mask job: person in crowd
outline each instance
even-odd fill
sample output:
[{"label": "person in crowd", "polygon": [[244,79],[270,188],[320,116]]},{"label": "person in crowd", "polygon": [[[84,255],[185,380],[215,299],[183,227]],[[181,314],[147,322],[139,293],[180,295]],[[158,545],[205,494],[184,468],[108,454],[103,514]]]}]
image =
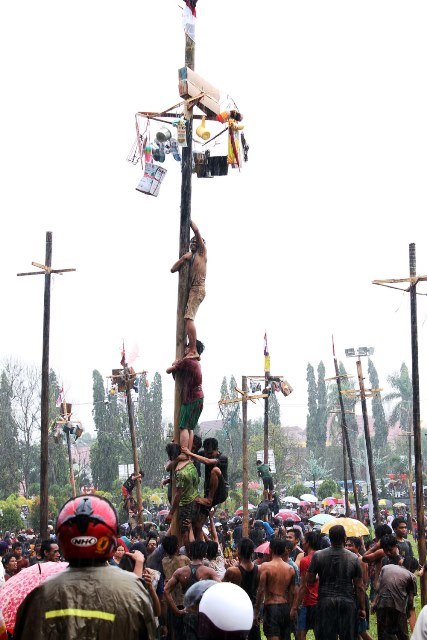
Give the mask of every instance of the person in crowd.
[{"label": "person in crowd", "polygon": [[392,534],[392,530],[390,526],[386,524],[381,524],[375,527],[375,537],[372,543],[362,556],[362,561],[373,568],[372,584],[370,598],[373,602],[378,586],[379,575],[382,567],[382,561],[385,556],[385,552],[381,546],[381,539],[386,535]]},{"label": "person in crowd", "polygon": [[264,488],[263,497],[270,503],[272,500],[273,492],[274,488],[273,479],[270,466],[266,463],[263,463],[262,460],[257,460],[256,464],[257,466],[257,472],[258,476],[262,479]]},{"label": "person in crowd", "polygon": [[9,579],[17,574],[18,570],[18,566],[16,557],[14,553],[10,552],[2,556],[2,562],[4,570],[4,579],[6,583]]},{"label": "person in crowd", "polygon": [[304,555],[303,550],[300,545],[301,539],[302,539],[301,530],[295,526],[286,530],[286,538],[292,545],[292,550],[289,555],[290,559],[292,560],[299,566],[300,562]]},{"label": "person in crowd", "polygon": [[362,549],[362,541],[360,537],[355,536],[351,536],[346,539],[346,549],[353,553],[357,556],[360,565],[362,576],[363,585],[365,590],[365,604],[366,618],[358,618],[358,629],[357,627],[358,638],[365,640],[373,640],[369,632],[369,614],[370,604],[367,592],[370,583],[369,568],[368,564],[363,562],[363,557],[361,553]]},{"label": "person in crowd", "polygon": [[5,582],[5,569],[3,563],[3,558],[8,552],[9,548],[8,543],[3,540],[0,540],[0,588]]},{"label": "person in crowd", "polygon": [[198,607],[198,632],[196,638],[206,640],[246,640],[253,624],[253,608],[249,597],[241,587],[230,583],[220,583],[211,585],[204,591]]},{"label": "person in crowd", "polygon": [[[255,612],[256,597],[259,581],[259,566],[252,561],[252,557],[254,552],[254,543],[248,538],[242,538],[238,547],[238,565],[228,568],[223,578],[223,582],[231,582],[241,587],[248,594]],[[259,620],[254,617],[254,622],[248,636],[248,640],[261,640]]]},{"label": "person in crowd", "polygon": [[289,548],[285,539],[273,539],[270,544],[271,560],[259,566],[259,586],[257,592],[255,611],[255,619],[259,619],[261,606],[264,602],[263,627],[264,633],[268,639],[290,638],[291,620],[295,620],[297,615],[297,597],[295,583],[296,576],[295,571],[287,562],[289,555]]},{"label": "person in crowd", "polygon": [[308,631],[311,629],[315,632],[316,624],[316,617],[318,594],[318,579],[311,583],[307,583],[307,574],[313,555],[320,547],[320,535],[315,531],[308,531],[304,536],[302,544],[304,555],[300,562],[300,578],[301,582],[298,597],[298,615],[296,628],[298,632],[298,640],[305,640]]},{"label": "person in crowd", "polygon": [[17,560],[17,574],[23,569],[29,567],[29,561],[23,554],[23,545],[21,541],[16,541],[12,546],[12,550]]},{"label": "person in crowd", "polygon": [[179,608],[176,604],[171,594],[179,584],[184,595],[190,587],[201,580],[209,580],[220,581],[214,569],[205,565],[203,561],[206,557],[207,545],[204,541],[194,540],[189,545],[190,564],[176,569],[167,583],[165,589],[165,598],[168,606],[176,617],[184,616],[183,624],[184,628],[183,633],[186,634],[194,635],[195,627],[197,621],[192,613],[187,614],[186,610]]},{"label": "person in crowd", "polygon": [[121,638],[128,640],[154,640],[156,635],[152,601],[146,586],[135,574],[112,567],[107,562],[113,555],[118,533],[118,523],[116,511],[108,500],[94,495],[84,495],[68,500],[60,510],[56,525],[56,534],[64,559],[69,562],[69,568],[51,577],[29,593],[18,609],[14,636],[14,640],[58,640],[84,637],[88,640],[99,638],[110,640]]},{"label": "person in crowd", "polygon": [[341,640],[354,640],[357,618],[366,618],[365,595],[360,564],[356,556],[344,548],[346,537],[345,530],[342,525],[333,525],[328,533],[332,547],[315,552],[310,563],[307,574],[307,583],[312,584],[319,579],[316,630],[316,640],[330,640],[337,637]]},{"label": "person in crowd", "polygon": [[42,558],[41,562],[60,562],[61,556],[57,542],[55,542],[49,539],[42,541],[41,546],[40,553]]},{"label": "person in crowd", "polygon": [[383,640],[387,638],[395,638],[398,640],[409,640],[408,625],[408,620],[411,616],[414,620],[414,597],[416,594],[416,580],[413,573],[400,564],[390,563],[383,566],[380,573],[377,594],[371,609],[377,613],[377,628],[379,640]]},{"label": "person in crowd", "polygon": [[109,562],[111,566],[116,566],[118,567],[123,556],[125,552],[125,546],[119,537],[119,539],[117,540],[117,544],[112,557]]},{"label": "person in crowd", "polygon": [[391,526],[396,537],[399,550],[399,554],[404,558],[408,556],[413,557],[413,552],[411,544],[407,539],[408,530],[407,527],[407,522],[403,516],[399,516],[394,519]]},{"label": "person in crowd", "polygon": [[[163,539],[162,544],[165,554],[162,560],[162,568],[166,585],[172,577],[176,570],[189,565],[191,561],[187,556],[179,553],[179,542],[177,536],[169,535]],[[168,626],[172,640],[183,640],[183,617],[180,615],[175,615],[173,608],[168,605],[167,612],[167,618]],[[170,594],[177,609],[184,610],[183,601],[184,594],[181,583],[177,583]]]}]

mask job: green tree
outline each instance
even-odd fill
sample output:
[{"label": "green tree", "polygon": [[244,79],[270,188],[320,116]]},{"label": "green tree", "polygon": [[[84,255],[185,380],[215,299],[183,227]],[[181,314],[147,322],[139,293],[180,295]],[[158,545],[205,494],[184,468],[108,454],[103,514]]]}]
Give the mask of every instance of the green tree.
[{"label": "green tree", "polygon": [[298,498],[305,493],[307,493],[307,489],[303,483],[299,482],[289,487],[289,490],[287,495],[292,496]]},{"label": "green tree", "polygon": [[268,411],[269,429],[271,425],[272,426],[281,427],[280,409],[280,405],[277,399],[276,393],[273,391],[270,395],[268,399]]},{"label": "green tree", "polygon": [[319,480],[327,478],[330,474],[332,470],[327,468],[322,459],[315,456],[310,450],[308,457],[304,466],[304,472],[306,480],[313,482],[313,489],[316,494],[316,485]]},{"label": "green tree", "polygon": [[[33,500],[30,509],[30,521],[33,527],[38,529],[40,521],[40,497],[36,496]],[[48,519],[53,521],[56,517],[58,512],[58,507],[53,497],[49,495],[48,500]]]},{"label": "green tree", "polygon": [[326,384],[325,381],[325,367],[323,362],[321,361],[318,366],[317,373],[317,404],[316,421],[317,443],[317,450],[320,456],[324,456],[325,452],[327,437],[328,404]]},{"label": "green tree", "polygon": [[[48,480],[49,484],[56,484],[64,487],[68,487],[69,494],[71,497],[71,491],[69,475],[69,467],[67,447],[63,437],[59,443],[54,442],[53,436],[50,436],[48,444],[49,465],[48,468]],[[49,376],[49,424],[53,423],[59,416],[59,410],[56,406],[56,400],[60,392],[60,387],[56,373],[50,369]]]},{"label": "green tree", "polygon": [[[229,482],[231,487],[235,487],[235,482],[241,480],[242,435],[242,425],[240,411],[240,402],[221,404],[222,424],[222,430],[216,433],[219,445],[219,449],[229,458]],[[220,390],[220,395],[221,399],[229,399],[234,398],[238,395],[235,389],[237,385],[236,381],[233,375],[232,375],[228,384],[226,376],[223,378]]]},{"label": "green tree", "polygon": [[339,488],[336,482],[330,478],[326,478],[319,486],[316,494],[319,500],[324,500],[325,498],[333,496],[335,493],[339,493]]},{"label": "green tree", "polygon": [[307,369],[308,395],[308,411],[306,423],[306,446],[309,451],[313,451],[316,450],[317,444],[317,436],[316,423],[318,407],[317,388],[314,370],[313,366],[308,362]]},{"label": "green tree", "polygon": [[147,387],[145,373],[140,380],[138,398],[138,443],[141,447],[141,453],[140,457],[145,476],[144,481],[149,487],[154,487],[159,485],[162,477],[165,458],[165,441],[162,422],[162,382],[160,374],[156,372],[150,388]]},{"label": "green tree", "polygon": [[[97,437],[91,449],[90,455],[92,475],[95,486],[101,490],[110,491],[114,482],[118,477],[118,465],[126,456],[126,449],[123,444],[123,434],[125,430],[124,421],[125,417],[121,399],[119,404],[117,394],[110,396],[106,403],[103,380],[99,371],[93,370],[93,415]],[[127,462],[132,462],[132,454],[129,439],[127,439]]]},{"label": "green tree", "polygon": [[2,507],[1,511],[3,515],[0,518],[0,528],[4,531],[14,531],[18,530],[23,526],[23,522],[20,516],[20,510],[14,505],[8,504]]},{"label": "green tree", "polygon": [[413,408],[413,393],[412,384],[407,365],[403,362],[399,372],[388,377],[388,381],[393,390],[385,396],[385,401],[394,401],[395,403],[389,419],[389,425],[394,426],[398,421],[402,430],[408,432],[412,432],[413,416],[412,412]]},{"label": "green tree", "polygon": [[35,453],[39,453],[34,444],[38,439],[38,432],[40,428],[40,399],[41,390],[40,386],[41,378],[39,370],[34,367],[25,366],[17,360],[10,359],[5,364],[5,370],[10,386],[13,418],[16,424],[19,447],[19,455],[14,459],[19,461],[20,477],[25,495],[28,495],[28,488],[31,474],[39,464],[39,460],[35,457]]},{"label": "green tree", "polygon": [[[389,427],[386,419],[381,397],[380,395],[374,395],[372,399],[372,413],[374,420],[374,430],[373,447],[378,452],[384,452],[387,445],[387,442]],[[368,359],[368,371],[370,383],[372,388],[379,388],[379,380],[377,371],[371,359]]]},{"label": "green tree", "polygon": [[12,406],[12,398],[13,392],[5,371],[1,372],[0,387],[0,449],[3,453],[0,468],[0,498],[6,498],[9,494],[17,492],[19,488],[20,473],[17,463],[19,459],[18,431],[16,422],[13,415]]}]

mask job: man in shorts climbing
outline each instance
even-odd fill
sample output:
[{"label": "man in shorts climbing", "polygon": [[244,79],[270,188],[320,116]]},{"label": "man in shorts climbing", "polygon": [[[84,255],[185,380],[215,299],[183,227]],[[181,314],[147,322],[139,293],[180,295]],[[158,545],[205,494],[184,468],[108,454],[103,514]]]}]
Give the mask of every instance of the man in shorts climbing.
[{"label": "man in shorts climbing", "polygon": [[[178,511],[179,519],[180,534],[182,537],[182,544],[189,545],[189,522],[193,528],[194,536],[198,539],[201,535],[201,526],[199,514],[200,505],[195,501],[198,496],[198,475],[195,466],[188,457],[186,460],[179,460],[175,467],[175,473],[176,489],[169,512],[164,521],[170,523],[175,512]],[[177,459],[180,452],[179,446],[175,445],[176,449]]]},{"label": "man in shorts climbing", "polygon": [[264,490],[264,499],[271,502],[274,488],[272,475],[271,470],[268,464],[263,464],[261,460],[257,460],[256,464],[258,476],[263,480]]},{"label": "man in shorts climbing", "polygon": [[[202,386],[202,373],[200,363],[195,359],[186,357],[189,347],[188,345],[184,352],[184,358],[174,361],[166,371],[174,376],[179,375],[181,379],[181,405],[179,417],[180,441],[181,448],[185,448],[192,449],[193,441],[193,433],[203,409],[203,400],[204,396]],[[204,344],[197,340],[196,344],[197,352],[200,356],[204,349]]]},{"label": "man in shorts climbing", "polygon": [[214,438],[206,438],[203,442],[204,455],[199,455],[186,448],[181,449],[184,453],[203,463],[205,468],[204,497],[197,498],[197,502],[203,506],[210,507],[215,506],[225,501],[228,496],[228,458],[218,450],[218,441]]},{"label": "man in shorts climbing", "polygon": [[187,304],[184,315],[186,332],[188,339],[188,350],[184,357],[188,359],[200,359],[200,355],[197,350],[196,343],[197,334],[194,320],[198,309],[205,296],[206,265],[207,261],[207,253],[205,241],[202,237],[198,228],[194,222],[190,220],[190,226],[195,235],[190,241],[190,250],[183,255],[171,268],[172,273],[179,271],[186,262],[190,261],[190,286]]}]

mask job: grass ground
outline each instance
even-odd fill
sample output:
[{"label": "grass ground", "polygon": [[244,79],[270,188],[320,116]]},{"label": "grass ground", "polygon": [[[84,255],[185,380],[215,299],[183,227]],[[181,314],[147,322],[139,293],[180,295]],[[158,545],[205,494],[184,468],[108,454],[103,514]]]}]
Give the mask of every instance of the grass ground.
[{"label": "grass ground", "polygon": [[[373,639],[374,640],[378,640],[376,624],[376,618],[375,614],[370,614],[370,627],[369,632]],[[420,595],[418,594],[415,599],[415,607],[417,616],[421,608],[421,604]],[[411,543],[415,555],[418,556],[417,549],[417,543],[412,539],[414,538],[409,534],[408,539]],[[314,640],[314,634],[310,631],[307,635],[307,640]],[[417,580],[417,587],[419,592],[419,580]],[[265,639],[264,633],[261,633],[263,640]]]}]

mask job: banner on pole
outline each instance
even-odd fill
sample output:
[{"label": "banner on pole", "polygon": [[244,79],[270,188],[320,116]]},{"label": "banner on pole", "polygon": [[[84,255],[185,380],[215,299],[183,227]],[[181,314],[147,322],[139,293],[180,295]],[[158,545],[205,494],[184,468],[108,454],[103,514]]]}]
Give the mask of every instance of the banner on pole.
[{"label": "banner on pole", "polygon": [[[269,449],[268,452],[268,465],[270,466],[271,472],[272,473],[276,473],[275,457],[273,449]],[[263,461],[264,459],[264,452],[265,451],[261,450],[256,452],[256,460],[260,460]]]}]

